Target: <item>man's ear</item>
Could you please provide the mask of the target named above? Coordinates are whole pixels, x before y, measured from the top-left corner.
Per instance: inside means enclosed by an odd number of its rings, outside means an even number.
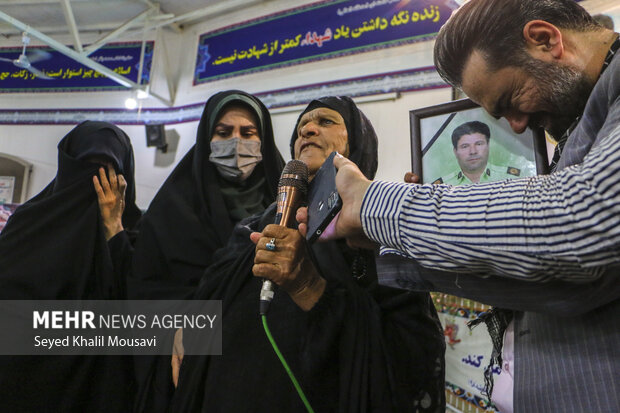
[[[531,20],[523,27],[523,34],[526,45],[526,50],[534,57],[542,60],[555,59],[560,59],[564,53],[564,45],[561,31],[554,25],[542,20]]]

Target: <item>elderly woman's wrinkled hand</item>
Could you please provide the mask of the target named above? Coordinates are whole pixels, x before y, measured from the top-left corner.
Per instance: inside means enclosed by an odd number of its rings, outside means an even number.
[[[281,226],[272,224],[265,227],[262,233],[252,233],[250,237],[256,245],[256,251],[253,270],[255,276],[269,279],[287,292],[300,308],[306,311],[312,308],[323,294],[326,282],[319,274],[308,254],[305,241],[299,231]]]
[[[125,206],[125,192],[127,184],[122,174],[116,175],[113,167],[108,166],[108,170],[109,180],[102,166],[99,170],[99,179],[93,175],[93,184],[97,195],[100,212],[103,221],[106,240],[110,240],[115,235],[123,231],[122,216]]]

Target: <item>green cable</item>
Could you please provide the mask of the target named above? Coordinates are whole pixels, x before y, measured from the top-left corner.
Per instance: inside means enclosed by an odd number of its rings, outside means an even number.
[[[291,370],[280,351],[271,334],[267,324],[267,320],[265,315],[261,316],[265,332],[274,350],[281,362],[299,395],[308,412],[310,413],[314,413],[314,412],[298,382],[293,374]]]

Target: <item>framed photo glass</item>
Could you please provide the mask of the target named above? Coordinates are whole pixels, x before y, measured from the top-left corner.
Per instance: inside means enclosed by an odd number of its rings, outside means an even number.
[[[548,173],[548,168],[545,137],[542,128],[533,129],[529,128],[522,134],[515,134],[505,119],[496,119],[490,115],[481,107],[469,99],[463,99],[438,105],[410,111],[412,163],[412,171],[418,175],[422,183],[445,183],[456,185],[478,183],[523,177]]]

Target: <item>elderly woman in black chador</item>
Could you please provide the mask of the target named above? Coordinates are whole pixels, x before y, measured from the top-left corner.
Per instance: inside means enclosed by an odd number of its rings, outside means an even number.
[[[216,254],[213,265],[206,270],[195,298],[223,300],[223,354],[219,356],[184,356],[176,391],[169,407],[170,412],[303,412],[305,408],[267,339],[258,312],[261,277],[272,278],[280,287],[271,303],[267,318],[275,340],[316,412],[443,412],[443,335],[428,294],[419,294],[378,286],[373,252],[350,249],[344,242],[317,243],[308,248],[297,230],[273,225],[275,208],[274,203],[265,211],[238,224],[227,246]],[[327,97],[311,102],[299,118],[291,140],[291,155],[307,164],[311,179],[332,151],[338,151],[356,163],[370,179],[374,176],[377,165],[377,138],[369,121],[348,97]],[[184,344],[192,344],[192,332],[188,331],[183,336]],[[267,250],[266,245],[274,237],[275,251]]]
[[[235,224],[242,219],[262,211],[274,201],[279,177],[284,163],[275,145],[269,112],[258,98],[244,92],[233,90],[217,93],[207,101],[197,132],[196,144],[179,163],[155,197],[140,223],[140,229],[133,260],[133,276],[140,281],[130,290],[132,297],[149,298],[185,298],[192,294],[215,250],[225,246]]]
[[[133,227],[141,214],[135,203],[133,151],[128,136],[117,127],[108,123],[87,121],[79,125],[63,138],[58,146],[58,170],[55,179],[40,193],[19,207],[10,218],[0,237],[0,300],[47,300],[122,299],[126,298],[125,273],[129,265],[124,260],[125,252],[114,246],[118,232]],[[127,357],[111,356],[2,356],[0,360],[0,410],[10,412],[127,412],[132,402],[131,364]],[[97,195],[102,204],[101,213]]]

